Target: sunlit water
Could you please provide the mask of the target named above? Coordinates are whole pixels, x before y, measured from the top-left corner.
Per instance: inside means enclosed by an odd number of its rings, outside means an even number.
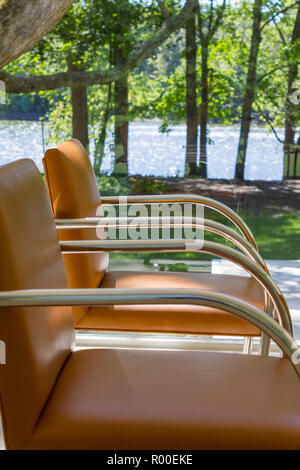
[[[164,176],[183,176],[185,165],[185,126],[176,126],[168,135],[158,132],[159,123],[131,123],[129,130],[129,174]],[[263,128],[253,127],[250,134],[247,156],[245,174],[246,179],[269,180],[281,180],[283,176],[283,157],[282,146],[276,139],[274,135]],[[24,121],[0,121],[0,164],[25,157],[33,159],[41,170],[42,166],[41,162],[43,151],[42,140],[41,123]],[[239,129],[235,127],[209,126],[209,136],[213,143],[208,146],[208,178],[232,179],[234,175]],[[112,156],[107,145],[106,153],[102,166],[102,171],[109,174],[112,169]],[[278,131],[281,138],[282,132]]]

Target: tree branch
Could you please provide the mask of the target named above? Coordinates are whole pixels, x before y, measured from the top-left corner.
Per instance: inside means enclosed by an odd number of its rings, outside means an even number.
[[[210,0],[210,4],[209,17],[208,30],[210,31],[212,26],[213,18],[213,0]]]
[[[226,0],[223,0],[222,6],[217,9],[217,16],[215,22],[212,26],[209,32],[209,40],[212,39],[217,30],[224,13],[225,8],[226,4]]]
[[[70,7],[74,0],[2,0],[0,3],[0,36],[1,40],[0,57],[0,69],[34,47],[42,38],[47,33],[53,29],[60,19]]]
[[[257,101],[254,102],[258,110],[261,115],[265,120],[270,127],[276,138],[282,145],[284,142],[278,135],[276,130],[271,122],[271,121],[267,116],[262,110],[259,105]]]
[[[261,32],[264,28],[266,26],[274,19],[280,14],[284,13],[295,6],[299,4],[299,0],[297,1],[291,5],[287,6],[286,8],[282,9],[281,10],[277,12],[273,15],[262,25],[261,30]]]
[[[201,9],[200,4],[197,0],[197,12],[198,26],[198,30],[199,36],[201,43],[202,43],[204,39],[203,30],[202,32],[203,25]]]
[[[164,2],[161,0],[157,0],[157,2],[164,18],[166,20],[168,20],[170,18],[170,14],[166,7]]]
[[[151,56],[156,49],[175,31],[185,24],[187,20],[193,12],[196,5],[196,0],[187,0],[180,13],[176,16],[164,21],[160,29],[137,50],[129,55],[126,62],[120,66],[113,67],[106,70],[63,72],[50,75],[35,76],[33,75],[15,76],[11,75],[4,71],[0,71],[0,80],[4,80],[6,87],[6,92],[11,93],[27,93],[39,91],[52,90],[64,87],[89,86],[96,84],[108,84],[117,80]]]
[[[272,18],[272,21],[274,25],[277,30],[282,42],[286,47],[287,43],[283,34],[276,21],[276,19]]]
[[[282,70],[289,67],[289,64],[281,65],[275,67],[269,71],[267,72],[257,79],[257,83],[259,83],[265,78],[270,75],[279,70]],[[300,63],[299,61],[294,63],[296,65],[300,65]]]

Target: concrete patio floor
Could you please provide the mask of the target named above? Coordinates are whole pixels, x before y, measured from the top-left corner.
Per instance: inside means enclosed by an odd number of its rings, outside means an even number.
[[[300,342],[300,260],[266,260],[267,266],[273,279],[282,291],[287,301],[293,321],[296,341]],[[217,259],[212,261],[211,273],[222,274],[231,274],[248,275],[245,271],[227,260],[221,260]]]

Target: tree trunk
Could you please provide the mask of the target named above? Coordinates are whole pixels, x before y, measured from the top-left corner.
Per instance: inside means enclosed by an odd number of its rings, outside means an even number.
[[[78,139],[88,151],[89,140],[88,131],[88,114],[87,91],[87,87],[72,87],[71,90],[72,117],[72,133],[73,137]],[[69,59],[68,62],[68,71],[79,71],[78,67]]]
[[[285,127],[285,138],[284,147],[286,152],[288,152],[289,146],[294,144],[296,123],[294,117],[293,112],[296,106],[299,107],[300,103],[298,97],[298,92],[296,97],[292,96],[295,92],[293,84],[297,78],[298,72],[298,64],[292,63],[294,62],[289,62],[288,71],[288,76],[287,93],[286,104]],[[291,40],[291,44],[294,44],[300,37],[300,1],[298,7]]]
[[[38,41],[42,39],[45,34],[52,30],[57,23],[70,7],[74,0],[61,0],[57,1],[51,0],[6,0],[0,2],[0,36],[1,40],[0,55],[0,69],[21,55],[34,47]]]
[[[110,115],[111,107],[112,84],[109,84],[108,87],[107,100],[103,118],[100,132],[98,140],[96,144],[94,160],[94,171],[96,175],[100,175],[100,170],[104,154],[106,136],[107,132],[107,127]]]
[[[200,174],[202,178],[207,178],[207,130],[208,108],[208,43],[204,40],[202,41],[201,62],[202,67],[201,70],[201,95],[200,118]]]
[[[196,36],[196,27],[195,14],[186,22],[186,113],[187,127],[186,150],[186,174],[197,174],[197,162],[198,128],[198,117],[197,104],[196,85],[197,81],[196,70],[196,57],[197,53]]]
[[[115,134],[114,138],[115,150],[115,164],[114,173],[119,174],[128,174],[128,101],[128,75],[124,73],[124,76],[115,82],[114,93],[114,102],[115,124]],[[114,52],[114,66],[122,65],[125,61],[121,47],[116,46]]]
[[[237,156],[235,176],[238,179],[244,179],[244,175],[245,163],[251,119],[252,107],[255,95],[256,75],[257,61],[260,43],[261,41],[261,28],[260,30],[261,20],[262,0],[255,0],[253,10],[253,22],[251,42],[246,83],[242,109],[242,113],[240,133]]]

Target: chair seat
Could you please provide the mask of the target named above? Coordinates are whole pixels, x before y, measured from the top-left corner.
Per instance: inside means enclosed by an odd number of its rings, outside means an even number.
[[[206,334],[259,336],[260,332],[256,327],[241,319],[218,309],[191,305],[118,305],[114,306],[101,306],[91,307],[77,323],[76,328],[82,330],[99,330],[138,331],[195,334]],[[106,274],[100,288],[193,288],[206,289],[232,295],[256,306],[262,309],[264,308],[264,297],[262,288],[254,279],[242,276],[199,273],[134,272],[133,272],[111,272]]]
[[[300,382],[289,360],[280,358],[190,351],[186,352],[176,352],[91,349],[78,351],[72,354],[64,367],[53,392],[37,424],[34,433],[26,445],[26,449],[283,449],[287,448],[300,449]]]

